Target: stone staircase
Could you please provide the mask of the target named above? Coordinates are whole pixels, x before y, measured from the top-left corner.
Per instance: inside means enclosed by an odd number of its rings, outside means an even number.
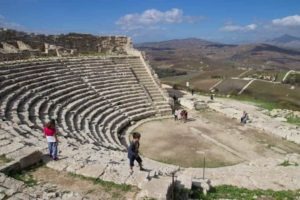
[[[128,63],[140,84],[148,95],[159,116],[164,116],[173,114],[172,113],[172,111],[168,101],[168,96],[166,93],[160,86],[159,80],[155,77],[157,76],[152,70],[145,62],[142,57],[131,57],[127,59]]]

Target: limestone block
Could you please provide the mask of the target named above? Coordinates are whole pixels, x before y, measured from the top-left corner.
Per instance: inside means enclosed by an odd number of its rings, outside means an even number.
[[[196,101],[194,104],[195,109],[198,110],[203,110],[208,108],[208,107],[207,103],[200,101]]]
[[[98,164],[87,165],[82,168],[81,168],[75,172],[77,173],[75,174],[79,174],[87,177],[98,178],[103,174],[107,166],[107,165],[100,164],[96,163]]]
[[[49,162],[47,163],[47,167],[60,171],[61,171],[65,170],[68,166],[69,165],[65,162],[59,160],[57,161]]]
[[[170,177],[160,177],[156,179],[152,179],[151,181],[147,182],[144,183],[141,188],[142,188],[142,191],[137,195],[137,199],[144,199],[145,197],[152,198],[156,199],[161,200],[167,199],[168,191],[169,188],[172,182],[172,178]]]
[[[20,163],[17,161],[13,161],[8,163],[7,163],[4,165],[0,167],[0,172],[8,174],[12,172],[16,172],[21,170]]]
[[[70,163],[65,170],[68,172],[75,173],[76,173],[76,171],[80,169],[82,167],[84,167],[82,165],[77,163],[78,164],[74,163]]]
[[[187,98],[179,98],[180,104],[183,106],[188,108],[189,109],[194,109],[194,103],[193,99]]]
[[[125,182],[126,184],[133,185],[137,185],[140,189],[144,183],[147,182],[153,178],[150,179],[149,174],[149,172],[145,171],[141,171],[137,169],[128,177],[128,178]]]
[[[197,188],[201,189],[204,195],[206,195],[209,190],[210,190],[211,186],[210,180],[208,179],[193,179],[192,181],[192,185]]]
[[[41,151],[39,151],[31,147],[27,147],[20,150],[14,152],[7,155],[8,158],[13,159],[14,159],[20,163],[20,165],[21,169],[25,168],[37,163],[42,160],[42,155]]]
[[[193,188],[192,187],[192,180],[191,176],[190,176],[186,174],[181,174],[183,175],[179,175],[177,178],[178,187],[189,189]]]
[[[6,187],[8,187],[8,189],[12,190],[10,191],[6,190],[7,193],[13,193],[18,192],[23,190],[25,186],[23,182],[19,181],[9,177],[6,177],[5,181],[0,185],[2,185]]]
[[[287,119],[283,117],[277,117],[273,119],[277,120],[275,121],[286,122],[287,120]]]

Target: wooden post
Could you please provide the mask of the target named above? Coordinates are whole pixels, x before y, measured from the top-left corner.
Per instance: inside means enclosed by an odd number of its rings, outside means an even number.
[[[172,200],[175,200],[174,193],[175,184],[174,181],[175,172],[172,172]]]
[[[203,167],[203,179],[205,179],[205,152],[204,154],[204,159],[203,164],[204,162]]]

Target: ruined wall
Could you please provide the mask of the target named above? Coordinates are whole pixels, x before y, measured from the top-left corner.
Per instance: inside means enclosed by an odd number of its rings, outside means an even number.
[[[10,60],[14,59],[27,58],[29,54],[29,56],[50,56],[49,52],[51,52],[54,50],[49,46],[56,48],[61,56],[67,56],[73,54],[87,54],[94,53],[117,54],[127,54],[127,49],[132,48],[131,38],[124,36],[97,36],[89,34],[85,34],[71,33],[67,34],[53,35],[31,34],[19,31],[2,29],[0,27],[0,44],[5,44],[0,47],[1,53],[0,60]],[[26,53],[22,53],[25,51],[34,52],[30,54]]]
[[[72,34],[64,35],[60,35],[54,38],[51,38],[51,41],[47,42],[50,43],[55,44],[63,47],[67,49],[76,49],[78,53],[92,53],[96,52],[107,53],[126,54],[126,47],[130,47],[131,43],[130,38],[123,36],[95,36],[87,34],[78,34],[70,33]]]
[[[29,51],[33,49],[28,45],[21,41],[18,41],[16,42],[19,50],[29,50]]]

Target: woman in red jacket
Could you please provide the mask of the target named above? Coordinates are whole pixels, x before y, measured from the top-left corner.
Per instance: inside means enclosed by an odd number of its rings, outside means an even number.
[[[52,119],[52,120],[45,125],[43,130],[48,143],[49,155],[54,160],[58,160],[57,154],[58,152],[58,145],[57,132],[55,126],[55,120]]]

